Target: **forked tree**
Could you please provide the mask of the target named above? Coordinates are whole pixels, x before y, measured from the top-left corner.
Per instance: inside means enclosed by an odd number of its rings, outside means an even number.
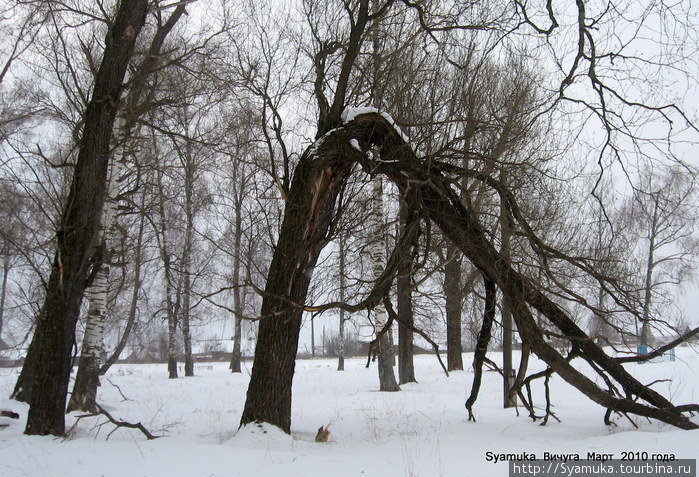
[[[402,252],[413,239],[421,220],[431,220],[481,274],[490,288],[494,285],[504,296],[524,346],[548,365],[545,376],[555,373],[606,409],[605,421],[612,411],[654,418],[687,430],[698,427],[684,414],[699,409],[695,404],[676,406],[646,384],[639,382],[625,370],[620,359],[610,357],[585,334],[571,317],[528,272],[528,267],[520,270],[497,248],[479,216],[456,193],[463,178],[480,182],[498,196],[514,230],[544,274],[555,283],[556,268],[550,264],[563,262],[594,279],[615,299],[629,307],[629,299],[613,278],[596,271],[589,260],[554,248],[541,239],[509,187],[495,176],[476,169],[454,165],[435,156],[421,156],[413,149],[389,115],[377,111],[348,108],[349,92],[355,81],[362,47],[371,23],[403,8],[405,13],[414,15],[419,28],[431,39],[446,31],[497,31],[505,40],[511,20],[518,27],[548,37],[559,28],[559,16],[549,2],[546,13],[534,16],[527,6],[518,2],[509,17],[489,11],[486,5],[470,4],[456,16],[428,11],[426,6],[410,2],[387,0],[372,10],[369,0],[361,0],[338,9],[347,30],[339,44],[318,41],[313,92],[318,108],[316,141],[301,155],[285,195],[286,207],[262,302],[257,349],[241,425],[256,421],[268,422],[290,432],[291,391],[302,313],[339,307],[352,311],[375,308],[379,303],[387,304],[393,278],[404,260]],[[358,304],[307,305],[305,301],[313,271],[337,215],[336,201],[357,163],[367,174],[384,176],[395,183],[409,204],[409,218],[403,235],[370,293]],[[595,67],[608,60],[607,54],[596,51],[595,13],[588,10],[588,1],[576,3],[578,50],[572,53],[572,61],[561,67],[562,79],[554,96],[541,107],[545,113],[564,101],[588,106],[607,129],[608,141],[598,152],[603,158],[613,147],[617,134],[626,131],[614,121],[624,116],[608,115],[613,102],[621,109],[638,107],[661,117],[681,112],[674,105],[655,107],[636,104],[608,85]],[[548,343],[532,312],[540,314],[569,345],[571,351],[566,357]],[[568,95],[568,88],[584,70],[597,102],[593,103]],[[609,387],[605,390],[570,364],[573,358],[585,359]],[[331,63],[335,73],[331,89],[327,85],[327,65]],[[564,289],[559,293],[576,302],[575,293]],[[525,378],[526,366],[521,368],[514,387]],[[533,18],[546,18],[546,27],[534,22]],[[471,150],[472,157],[487,160]]]

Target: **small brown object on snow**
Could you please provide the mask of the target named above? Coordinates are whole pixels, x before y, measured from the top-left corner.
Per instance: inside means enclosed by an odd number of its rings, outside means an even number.
[[[0,410],[0,416],[3,417],[7,417],[13,419],[19,419],[19,414],[11,411],[5,410]]]
[[[330,424],[329,424],[324,427],[322,426],[319,428],[315,438],[315,442],[327,442],[330,433],[329,428]]]

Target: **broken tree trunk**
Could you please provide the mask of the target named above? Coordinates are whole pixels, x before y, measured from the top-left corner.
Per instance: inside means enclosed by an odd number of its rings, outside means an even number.
[[[328,132],[304,153],[295,171],[278,243],[272,261],[263,301],[258,342],[252,374],[241,424],[257,421],[268,422],[290,432],[291,388],[302,312],[313,268],[324,244],[334,215],[336,199],[350,173],[352,164],[357,161],[368,173],[387,175],[410,200],[410,208],[422,210],[460,250],[466,258],[503,292],[509,304],[522,341],[535,354],[565,380],[591,399],[607,409],[653,418],[684,429],[699,428],[681,412],[693,406],[675,406],[659,394],[635,379],[614,359],[610,357],[589,338],[562,309],[535,286],[535,281],[518,272],[495,248],[474,213],[465,207],[452,188],[454,180],[441,171],[456,172],[484,182],[503,196],[515,222],[537,247],[541,245],[521,217],[511,196],[498,182],[475,171],[457,168],[434,160],[420,161],[389,117],[376,111],[346,117],[346,123]],[[568,360],[546,342],[532,314],[532,309],[539,312],[561,331],[579,351],[579,356],[595,365],[596,371],[617,381],[626,393],[621,396],[604,390],[572,366]],[[380,148],[380,160],[366,152]]]
[[[350,174],[352,163],[345,154],[331,155],[332,148],[321,139],[319,147],[307,149],[296,168],[286,204],[284,216],[277,245],[271,262],[261,310],[258,339],[247,397],[241,420],[241,425],[257,421],[270,423],[289,433],[291,421],[291,389],[303,309],[298,305],[305,301],[312,274],[320,252],[327,242],[327,235],[334,216],[337,197]]]
[[[358,116],[341,130],[331,134],[344,139],[349,136],[359,143],[363,152],[378,145],[381,149],[381,161],[376,161],[359,151],[350,152],[366,170],[387,175],[404,192],[412,187],[418,190],[419,203],[412,202],[412,207],[419,207],[487,278],[495,283],[505,296],[522,340],[532,352],[545,362],[561,377],[591,399],[607,409],[653,418],[684,429],[699,428],[681,412],[687,406],[673,406],[671,402],[630,375],[615,359],[610,357],[590,339],[564,311],[535,286],[535,282],[518,272],[495,248],[475,215],[463,205],[452,188],[453,180],[439,170],[455,171],[485,182],[503,197],[515,221],[534,242],[538,241],[521,217],[513,198],[497,181],[479,176],[477,172],[453,168],[435,161],[425,162],[419,160],[391,121],[381,114],[369,113]],[[555,326],[579,349],[582,358],[595,365],[598,371],[619,382],[625,393],[620,396],[604,390],[570,364],[568,360],[546,342],[532,314],[532,309],[538,311]],[[331,136],[326,142],[336,143]]]

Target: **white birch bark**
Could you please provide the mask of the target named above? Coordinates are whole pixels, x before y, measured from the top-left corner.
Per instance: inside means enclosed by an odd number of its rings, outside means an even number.
[[[118,182],[123,166],[123,149],[119,145],[114,151],[110,165],[106,195],[101,220],[101,229],[98,240],[102,249],[102,257],[103,263],[94,278],[91,286],[86,292],[88,300],[88,309],[86,325],[81,352],[80,362],[73,390],[68,406],[68,411],[76,410],[91,411],[96,411],[96,391],[99,384],[99,377],[100,357],[103,347],[103,340],[106,321],[110,268],[110,257],[115,245],[111,231],[116,213],[118,189]],[[116,137],[123,137],[124,120],[119,118],[115,126]]]
[[[373,263],[374,279],[379,278],[385,267],[385,255],[383,235],[383,201],[381,176],[376,176],[373,181],[372,214],[371,214],[374,239],[371,244],[370,251]],[[380,391],[396,391],[400,390],[396,380],[393,368],[393,347],[388,331],[378,340],[378,367],[380,387]],[[381,302],[374,310],[374,324],[378,334],[387,324],[387,314],[384,306]]]

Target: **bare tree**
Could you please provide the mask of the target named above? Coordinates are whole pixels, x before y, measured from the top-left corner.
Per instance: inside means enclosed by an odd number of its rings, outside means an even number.
[[[401,247],[416,229],[419,217],[429,217],[470,262],[501,290],[506,298],[524,346],[548,364],[550,372],[555,372],[608,410],[656,418],[686,429],[697,427],[682,414],[696,406],[674,406],[662,396],[629,375],[617,360],[608,356],[591,341],[557,301],[583,302],[576,292],[556,277],[564,264],[592,277],[621,303],[630,306],[629,298],[612,278],[596,272],[587,259],[566,253],[570,248],[555,248],[541,240],[528,215],[508,186],[497,179],[498,168],[487,172],[477,167],[466,167],[439,160],[452,152],[453,140],[437,154],[418,156],[391,119],[379,111],[348,109],[349,87],[360,88],[353,75],[371,22],[402,7],[416,15],[416,21],[428,39],[456,32],[486,30],[496,45],[509,35],[510,28],[532,31],[532,39],[545,42],[560,25],[553,8],[542,14],[549,24],[543,27],[532,20],[533,10],[518,2],[514,11],[494,13],[481,4],[467,6],[455,16],[423,5],[389,0],[373,13],[368,2],[361,1],[339,8],[348,31],[337,45],[316,34],[317,52],[313,93],[319,106],[317,141],[301,155],[286,195],[286,210],[263,298],[259,339],[242,424],[254,421],[270,422],[288,432],[290,425],[291,382],[302,312],[342,307],[349,310],[373,308],[380,302],[386,303],[391,281],[402,260],[400,246],[395,249],[368,297],[359,304],[304,305],[312,273],[335,219],[337,198],[356,163],[370,174],[385,174],[410,200],[412,217]],[[579,47],[571,66],[562,67],[560,81],[536,107],[528,122],[532,122],[564,101],[583,105],[593,111],[607,128],[610,141],[600,150],[601,157],[614,150],[614,138],[628,130],[614,121],[622,116],[606,115],[613,103],[623,109],[639,106],[606,83],[597,66],[607,61],[607,54],[596,51],[597,39],[585,2],[577,2]],[[493,246],[492,228],[483,225],[492,221],[492,215],[476,210],[456,194],[464,178],[483,184],[504,205],[518,236],[518,255],[532,259],[520,270]],[[578,355],[589,362],[604,379],[614,379],[622,387],[604,390],[571,366],[568,359],[547,343],[531,311],[536,310],[557,329]],[[570,86],[584,71],[597,101],[593,104],[574,95]],[[644,109],[652,115],[679,111],[673,106]],[[532,280],[530,272],[537,266],[542,272],[543,286]],[[482,150],[470,149],[473,159],[488,161]],[[526,361],[522,361],[515,384],[526,377]],[[335,80],[329,86],[328,67],[338,66]],[[381,155],[367,154],[374,148],[380,149]],[[325,92],[334,91],[330,101]],[[642,404],[627,396],[644,400]],[[525,400],[531,410],[534,404]]]
[[[695,173],[683,167],[673,167],[666,172],[658,174],[648,170],[643,172],[631,200],[626,209],[631,222],[631,229],[640,236],[639,254],[643,261],[641,268],[643,272],[641,291],[642,314],[639,318],[641,325],[640,334],[636,320],[636,332],[642,347],[653,343],[649,341],[654,314],[653,305],[668,291],[667,286],[680,285],[693,273],[693,259],[699,252],[699,242],[694,235],[694,225],[698,217],[694,203],[696,199],[696,192],[694,179]]]
[[[100,357],[103,347],[103,339],[107,309],[107,301],[111,262],[115,246],[112,227],[113,228],[118,205],[118,185],[123,182],[124,144],[134,132],[139,116],[143,114],[147,108],[142,103],[147,102],[142,99],[146,94],[148,76],[154,72],[163,61],[161,51],[168,35],[185,12],[185,4],[179,4],[164,22],[160,22],[142,61],[137,68],[138,73],[130,85],[124,101],[126,105],[116,128],[117,142],[121,142],[114,149],[110,164],[110,171],[105,205],[102,212],[100,245],[102,256],[102,265],[96,274],[88,294],[89,302],[86,325],[78,370],[75,383],[68,406],[68,411],[77,410],[96,412],[96,394],[99,381]]]
[[[95,259],[96,241],[100,215],[105,196],[110,139],[124,76],[138,35],[145,22],[148,2],[136,0],[123,0],[106,36],[104,54],[97,73],[91,99],[85,112],[85,126],[81,141],[71,189],[58,233],[58,246],[48,284],[46,301],[39,318],[30,351],[38,354],[34,371],[35,379],[30,401],[26,433],[63,435],[64,429],[64,413],[70,367],[70,351],[73,345],[75,329],[83,293],[90,280],[91,259]],[[100,264],[94,263],[96,271]]]

